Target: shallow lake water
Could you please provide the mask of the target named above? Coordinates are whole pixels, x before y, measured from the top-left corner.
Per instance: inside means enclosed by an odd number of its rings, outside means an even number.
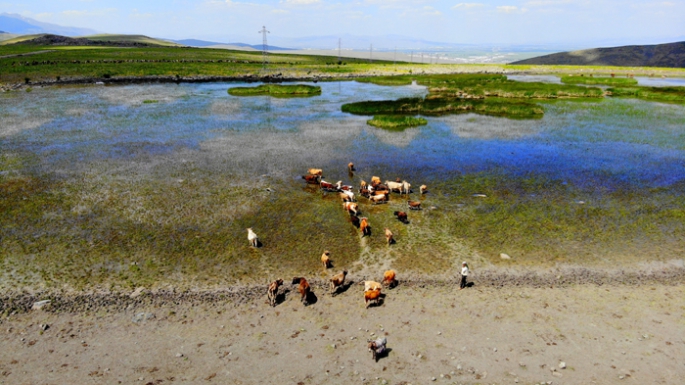
[[[598,102],[557,101],[541,103],[546,113],[540,120],[516,120],[467,114],[428,118],[427,126],[396,132],[366,126],[367,117],[341,113],[340,106],[345,103],[367,100],[382,100],[425,95],[426,89],[420,86],[386,87],[354,82],[319,83],[323,95],[309,98],[234,97],[227,94],[228,88],[247,84],[235,83],[182,84],[70,87],[37,89],[30,93],[13,93],[0,96],[2,125],[0,129],[0,151],[35,155],[38,160],[32,170],[41,173],[68,173],[87,169],[89,162],[115,161],[126,162],[152,161],[156,157],[201,157],[206,167],[246,168],[251,173],[298,177],[310,166],[341,169],[350,161],[355,162],[363,179],[379,173],[388,179],[400,176],[414,180],[436,180],[447,176],[484,172],[501,173],[516,177],[542,177],[593,189],[665,187],[685,180],[685,106],[626,99],[608,99]],[[344,179],[347,174],[341,172],[333,178]]]

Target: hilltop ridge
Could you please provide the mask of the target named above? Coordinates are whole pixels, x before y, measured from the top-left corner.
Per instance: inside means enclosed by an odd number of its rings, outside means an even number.
[[[558,53],[536,57],[511,63],[517,65],[521,64],[526,65],[594,65],[617,66],[648,67],[685,68],[685,41],[672,43],[653,45],[635,45],[605,48],[597,48]]]

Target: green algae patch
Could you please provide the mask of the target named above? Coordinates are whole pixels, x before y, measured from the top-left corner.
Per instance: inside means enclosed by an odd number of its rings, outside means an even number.
[[[374,116],[374,118],[367,121],[367,124],[376,127],[384,129],[393,130],[402,130],[406,128],[422,126],[427,124],[427,120],[423,118],[410,116],[399,116],[377,115],[379,116]]]
[[[321,93],[321,87],[317,86],[304,85],[300,84],[294,85],[264,84],[255,87],[235,87],[228,90],[228,94],[235,96],[253,96],[268,95],[276,97],[304,97],[320,95]]]
[[[580,75],[582,76],[565,76],[561,77],[561,82],[565,84],[573,84],[596,85],[619,86],[634,86],[638,84],[638,81],[632,78],[599,77],[587,76]]]
[[[610,88],[607,90],[609,95],[616,97],[623,97],[636,98],[649,101],[655,101],[677,103],[685,103],[685,87],[621,87],[617,88]]]

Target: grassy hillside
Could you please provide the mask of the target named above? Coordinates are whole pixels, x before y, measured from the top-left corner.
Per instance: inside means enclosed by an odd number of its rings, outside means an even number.
[[[633,66],[685,68],[685,41],[667,44],[651,45],[639,45],[605,48],[599,48],[552,54],[516,62],[511,64],[533,64],[556,65],[593,65],[616,66]]]
[[[91,35],[82,37],[90,40],[97,41],[125,42],[131,42],[154,45],[167,46],[182,46],[180,44],[170,41],[159,39],[152,38],[144,35],[132,35],[110,34],[99,34],[97,35]]]
[[[38,38],[42,36],[45,36],[45,34],[38,34],[34,35],[23,35],[19,36],[13,35],[13,37],[0,41],[0,45],[10,45],[19,43],[24,42]]]

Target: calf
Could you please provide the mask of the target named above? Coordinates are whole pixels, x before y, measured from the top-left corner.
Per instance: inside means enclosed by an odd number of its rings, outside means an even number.
[[[368,349],[372,352],[372,356],[375,362],[377,362],[379,357],[383,354],[386,350],[387,339],[385,337],[381,337],[374,341],[368,341]]]
[[[386,202],[388,201],[388,195],[386,194],[379,194],[377,195],[373,195],[369,196],[369,201],[370,199],[372,203],[375,204]]]
[[[379,287],[378,289],[365,291],[364,294],[366,309],[370,306],[371,302],[374,302],[377,306],[379,303],[379,301],[381,297],[381,290]]]
[[[258,247],[259,243],[259,241],[258,237],[254,231],[253,232],[252,228],[247,228],[247,232],[248,232],[247,238],[250,243],[251,246],[254,247]]]
[[[366,189],[368,186],[367,182],[363,180],[360,183],[360,193],[361,191],[361,190]]]
[[[396,272],[393,270],[388,270],[384,272],[384,277],[382,283],[384,285],[386,285],[390,287],[394,287],[397,283],[396,278]]]
[[[327,250],[325,250],[321,256],[321,260],[324,270],[330,267],[331,263],[330,256],[330,252]]]
[[[374,186],[381,184],[381,179],[379,177],[375,176],[374,175],[371,179],[371,185]]]
[[[384,229],[386,239],[388,244],[388,245],[392,245],[395,241],[394,242],[393,234],[391,230],[387,228]]]
[[[322,177],[323,172],[322,169],[313,168],[309,168],[311,169],[308,169],[308,173],[312,175],[314,175]]]
[[[406,212],[399,211],[395,211],[394,214],[397,218],[397,219],[403,223],[407,224],[408,222],[408,217]]]
[[[339,194],[339,195],[344,202],[353,202],[355,201],[355,197],[353,192],[349,191],[341,191]]]
[[[301,295],[301,301],[306,307],[308,304],[308,297],[311,290],[310,286],[307,281],[304,277],[296,277],[294,278],[293,279],[292,284],[299,284],[298,289],[298,290]]]
[[[409,209],[414,210],[421,210],[421,202],[413,201],[409,200],[407,201]]]
[[[402,194],[410,194],[411,192],[411,184],[406,181],[403,181],[402,184],[402,190],[403,190]]]
[[[349,162],[348,165],[348,172],[352,173],[352,172],[356,171],[355,167],[353,162]]]
[[[424,194],[428,192],[427,187],[425,184],[420,186],[420,194]]]
[[[358,205],[357,203],[351,202],[344,202],[343,204],[343,208],[348,211],[351,215],[357,216],[359,214]]]
[[[359,218],[355,215],[351,215],[350,219],[352,224],[357,228],[360,228],[360,222]]]
[[[345,278],[347,274],[347,270],[344,270],[340,273],[335,275],[330,279],[330,283],[331,293],[336,293],[339,286],[340,288],[344,283]]]
[[[274,281],[269,285],[267,294],[268,300],[271,306],[274,307],[276,306],[276,301],[279,287],[283,284],[283,280],[281,279],[276,279],[278,280]]]
[[[361,220],[360,226],[360,230],[362,234],[362,237],[369,235],[370,237],[371,233],[371,228],[369,224],[368,225],[368,220],[366,217],[362,217]]]

